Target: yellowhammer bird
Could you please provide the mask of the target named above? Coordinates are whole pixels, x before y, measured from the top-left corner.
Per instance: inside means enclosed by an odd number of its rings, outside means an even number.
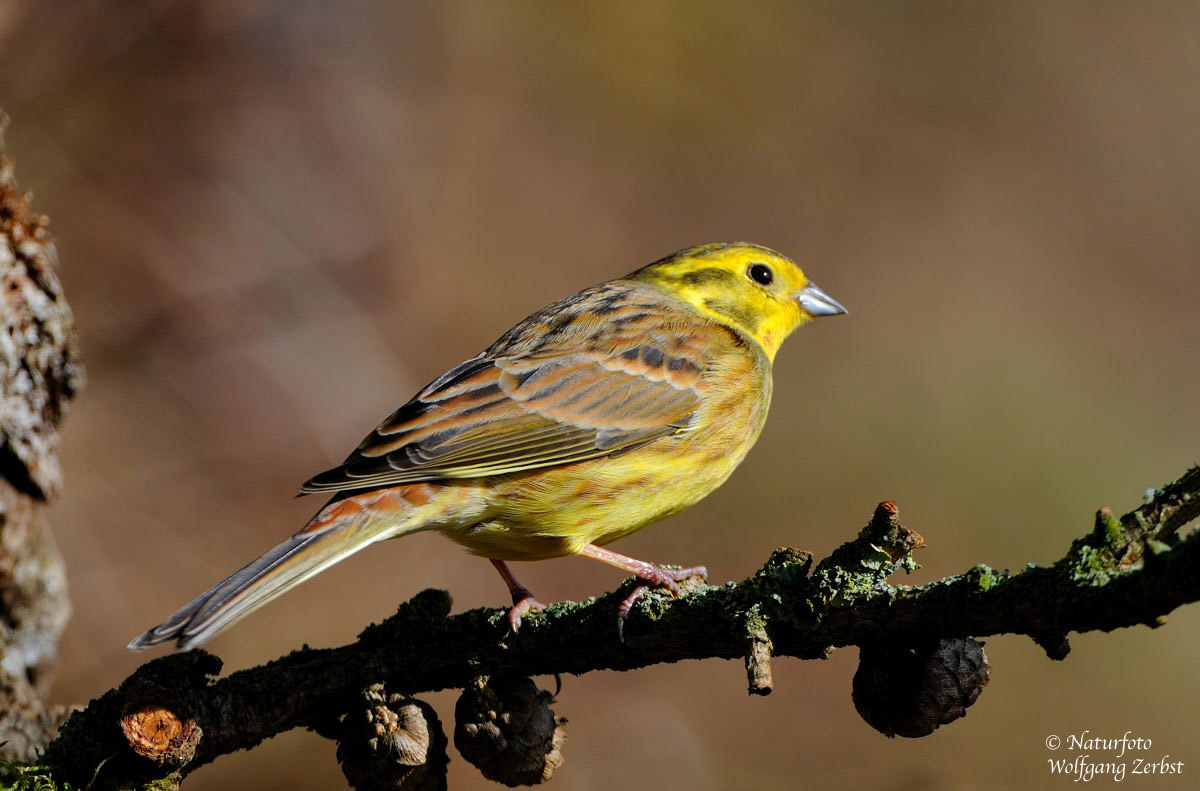
[[[513,596],[509,620],[515,631],[523,614],[542,605],[516,580],[504,562],[583,554],[634,574],[644,582],[620,605],[621,620],[646,586],[661,586],[679,595],[678,581],[705,570],[664,568],[615,553],[605,545],[695,503],[719,486],[743,459],[764,426],[772,389],[771,364],[781,342],[812,317],[845,313],[845,308],[809,281],[792,260],[758,245],[725,243],[688,248],[650,264],[623,278],[587,288],[528,317],[479,355],[442,374],[378,426],[340,466],[313,477],[301,493],[333,492],[334,496],[304,528],[130,643],[135,650],[173,639],[181,649],[196,646],[285,591],[376,541],[433,529],[493,562]]]

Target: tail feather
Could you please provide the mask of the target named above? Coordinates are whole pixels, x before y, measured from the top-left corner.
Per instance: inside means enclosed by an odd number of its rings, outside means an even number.
[[[348,499],[332,503],[320,512],[306,528],[281,543],[199,596],[162,623],[134,639],[127,647],[131,650],[141,650],[173,639],[180,650],[193,648],[273,599],[332,565],[378,540],[394,535],[393,525],[397,515],[393,513],[386,520]]]

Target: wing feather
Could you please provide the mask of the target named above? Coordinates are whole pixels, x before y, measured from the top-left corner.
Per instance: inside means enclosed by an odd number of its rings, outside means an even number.
[[[341,465],[311,478],[301,492],[324,492],[511,473],[574,462],[622,452],[680,431],[698,406],[705,384],[701,376],[714,348],[725,339],[699,319],[680,320],[678,306],[652,301],[634,285],[613,283],[580,294],[529,318],[482,354],[450,369],[380,424]],[[589,302],[603,309],[607,322],[589,315]]]

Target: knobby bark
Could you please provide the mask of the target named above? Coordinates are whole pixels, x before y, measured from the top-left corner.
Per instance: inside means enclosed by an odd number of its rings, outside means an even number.
[[[12,164],[3,154],[4,117],[0,115],[0,330],[0,758],[30,758],[54,735],[65,711],[43,704],[51,680],[58,640],[70,613],[63,562],[46,522],[45,507],[61,488],[58,428],[70,400],[83,384],[73,321],[55,272],[55,254],[46,229],[46,219],[32,213],[28,199],[15,182]]]

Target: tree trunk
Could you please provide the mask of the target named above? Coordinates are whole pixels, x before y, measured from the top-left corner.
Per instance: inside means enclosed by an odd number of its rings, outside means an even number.
[[[69,401],[84,383],[72,317],[55,272],[56,258],[43,217],[34,215],[14,179],[12,165],[3,155],[3,119],[0,115],[0,304],[3,308],[0,332],[0,744],[0,758],[28,760],[55,735],[64,711],[46,706],[43,701],[51,682],[58,641],[70,613],[63,562],[44,515],[47,504],[61,489],[58,428]]]

